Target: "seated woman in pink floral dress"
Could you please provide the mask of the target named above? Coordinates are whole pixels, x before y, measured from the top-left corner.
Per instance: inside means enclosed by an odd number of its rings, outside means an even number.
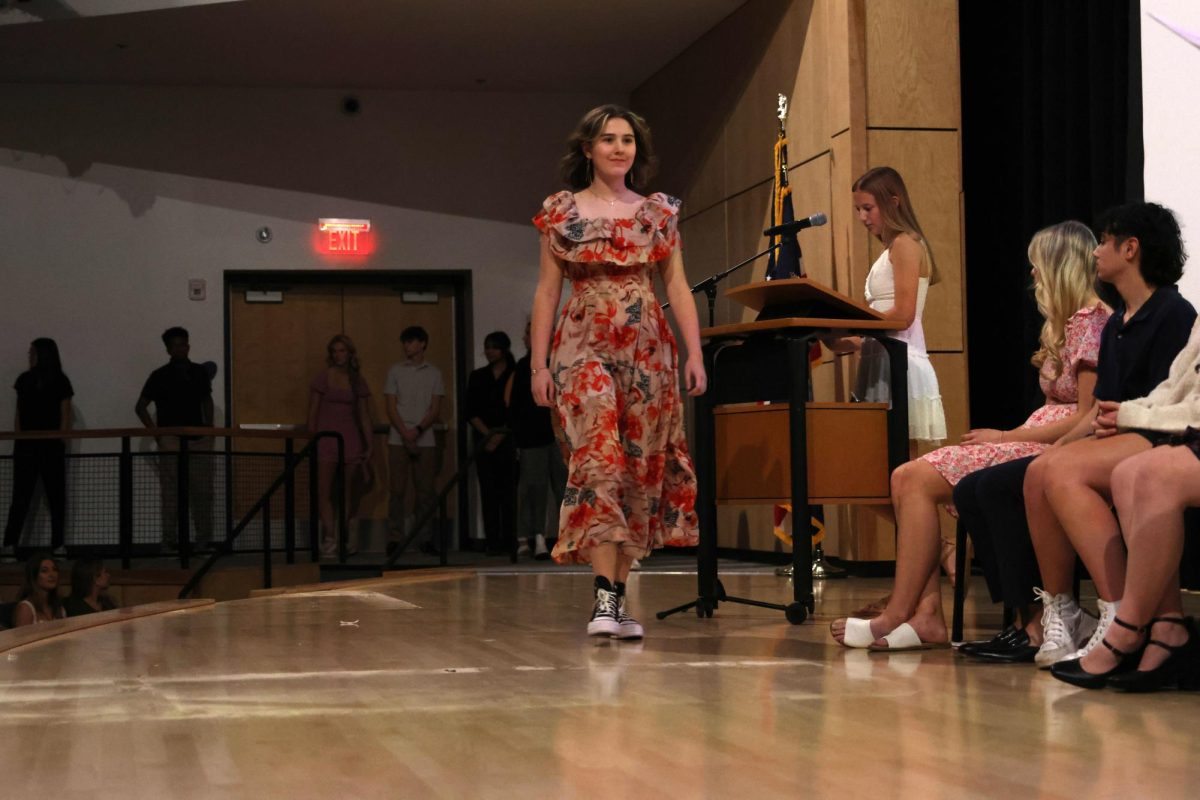
[[[569,475],[560,512],[559,536],[552,555],[558,563],[581,562],[593,565],[595,602],[587,634],[620,638],[642,638],[643,628],[627,611],[624,589],[632,563],[659,546],[697,544],[696,478],[685,440],[675,341],[654,289],[653,278],[659,275],[688,350],[684,370],[688,393],[696,396],[706,389],[697,318],[683,267],[677,225],[680,201],[660,193],[642,196],[634,189],[643,185],[654,162],[649,131],[643,118],[619,106],[602,106],[587,112],[570,138],[561,173],[570,190],[551,195],[533,221],[542,233],[540,271],[531,320],[532,394],[538,405],[553,406],[569,450]],[[550,339],[564,278],[571,281],[572,291]]]
[[[944,447],[899,467],[891,477],[891,493],[898,529],[895,585],[885,609],[874,619],[839,618],[831,627],[832,636],[845,646],[884,650],[910,649],[948,642],[941,606],[938,564],[941,537],[937,505],[952,502],[953,487],[967,474],[1004,462],[1041,453],[1091,411],[1100,335],[1110,313],[1094,292],[1096,240],[1088,226],[1070,220],[1037,232],[1028,249],[1039,310],[1045,318],[1038,350],[1033,357],[1046,400],[1020,427],[1010,431],[980,429],[967,432],[960,445]]]

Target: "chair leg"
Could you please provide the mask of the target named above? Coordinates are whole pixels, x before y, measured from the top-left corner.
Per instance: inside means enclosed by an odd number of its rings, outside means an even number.
[[[963,621],[966,587],[970,577],[967,561],[968,538],[965,524],[961,518],[957,521],[956,530],[956,579],[954,589],[954,601],[951,640],[960,643],[963,639]]]

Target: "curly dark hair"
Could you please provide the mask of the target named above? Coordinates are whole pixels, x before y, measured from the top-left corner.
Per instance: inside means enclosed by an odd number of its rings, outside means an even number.
[[[585,114],[567,140],[567,152],[560,162],[560,176],[571,190],[584,190],[592,183],[592,166],[584,151],[583,144],[592,142],[600,136],[609,120],[615,118],[624,119],[632,128],[635,140],[635,161],[626,176],[626,185],[633,189],[643,189],[657,169],[658,160],[654,154],[650,129],[644,118],[630,110],[618,105],[608,104],[594,108]]]
[[[1113,237],[1119,245],[1129,238],[1136,238],[1139,244],[1141,276],[1147,283],[1156,287],[1176,284],[1182,275],[1187,258],[1178,221],[1170,209],[1153,202],[1133,202],[1108,209],[1100,215],[1094,227],[1099,240],[1105,235]]]

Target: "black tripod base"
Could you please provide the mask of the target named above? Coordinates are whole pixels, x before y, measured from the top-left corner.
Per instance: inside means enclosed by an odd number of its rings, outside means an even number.
[[[724,602],[761,607],[784,612],[789,623],[799,625],[807,619],[810,610],[804,603],[797,601],[785,605],[731,596],[727,595],[723,586],[718,578],[716,582],[715,598],[701,596],[694,600],[677,607],[656,613],[656,618],[662,620],[672,615],[695,608],[697,617],[702,618],[711,618],[719,602]]]

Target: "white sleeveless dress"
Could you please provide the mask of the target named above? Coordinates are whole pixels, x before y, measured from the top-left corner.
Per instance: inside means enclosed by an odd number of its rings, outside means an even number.
[[[909,439],[938,443],[946,438],[945,416],[937,377],[927,352],[922,323],[922,317],[929,285],[928,277],[920,277],[918,283],[916,312],[913,324],[909,328],[892,333],[892,337],[906,342],[908,361]],[[863,402],[890,402],[890,372],[887,353],[875,339],[864,339],[856,382],[855,396]],[[867,278],[865,294],[867,302],[872,309],[882,312],[892,309],[895,303],[894,273],[889,251],[885,250],[872,266]]]

